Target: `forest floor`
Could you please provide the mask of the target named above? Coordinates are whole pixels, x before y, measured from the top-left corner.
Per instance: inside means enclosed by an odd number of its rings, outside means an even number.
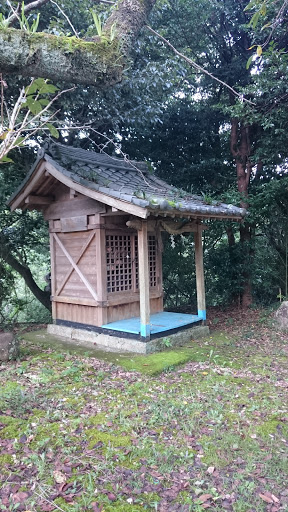
[[[288,364],[288,336],[276,331],[267,310],[251,310],[244,314],[237,310],[211,312],[210,337],[192,341],[187,347],[147,356],[76,351],[46,340],[44,332],[25,333],[19,361],[0,365],[0,510],[42,512],[62,511],[79,512],[185,512],[194,511],[273,512],[288,511]]]

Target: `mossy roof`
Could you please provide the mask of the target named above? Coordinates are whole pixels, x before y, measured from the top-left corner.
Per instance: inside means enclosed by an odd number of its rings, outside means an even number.
[[[14,198],[23,190],[40,161],[45,160],[55,167],[61,173],[72,181],[85,187],[121,201],[146,209],[151,212],[164,211],[170,214],[182,214],[183,217],[197,215],[214,218],[220,217],[240,220],[246,215],[246,210],[229,204],[222,203],[191,194],[172,186],[160,179],[153,173],[151,173],[146,162],[133,161],[115,156],[110,156],[104,153],[98,153],[53,142],[43,146],[38,153],[37,159],[27,177],[10,199],[8,204],[12,203]]]

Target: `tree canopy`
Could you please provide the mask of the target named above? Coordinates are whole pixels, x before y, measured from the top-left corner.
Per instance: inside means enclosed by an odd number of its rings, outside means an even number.
[[[196,0],[121,1],[116,3],[64,0],[60,6],[52,0],[38,1],[30,11],[32,3],[25,2],[17,11],[17,2],[11,2],[16,15],[7,5],[0,21],[0,68],[8,87],[4,90],[7,107],[11,110],[19,94],[19,88],[28,88],[31,77],[51,78],[60,91],[70,88],[66,81],[80,85],[57,98],[53,104],[52,132],[47,129],[32,136],[33,144],[11,154],[14,162],[1,166],[2,192],[2,204],[27,172],[33,158],[35,144],[42,144],[44,135],[57,136],[62,143],[81,147],[128,154],[131,158],[145,159],[166,180],[180,187],[203,195],[207,201],[218,199],[248,206],[250,212],[247,222],[239,228],[228,223],[213,223],[205,235],[206,276],[209,302],[213,304],[235,300],[247,305],[253,300],[274,300],[280,290],[287,290],[287,230],[285,197],[287,157],[287,60],[286,56],[287,36],[284,24],[279,23],[268,43],[260,52],[254,53],[261,41],[261,26],[275,17],[275,4],[267,2],[267,13],[260,13],[258,24],[251,21],[260,4],[254,1],[246,10],[247,0]],[[34,245],[40,251],[47,252],[43,225],[38,215],[29,212],[9,214],[3,207],[1,222],[2,245],[12,250],[1,253],[5,282],[9,282],[11,266],[27,278],[28,287],[34,286],[25,268],[32,269],[34,258],[26,226],[35,234]],[[168,302],[194,300],[192,265],[184,264],[192,243],[190,238],[169,240],[164,266],[166,298]],[[154,32],[141,29],[149,20]],[[42,303],[46,303],[48,295],[43,292]],[[14,256],[15,261],[7,258],[8,252]],[[4,285],[3,295],[8,292]]]

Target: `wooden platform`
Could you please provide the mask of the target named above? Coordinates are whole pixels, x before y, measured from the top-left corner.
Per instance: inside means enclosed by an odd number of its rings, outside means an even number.
[[[169,312],[159,312],[161,313],[151,314],[150,319],[151,335],[168,331],[173,331],[180,328],[188,326],[203,319],[197,315],[185,314]],[[104,325],[102,325],[102,329],[107,329],[111,331],[124,332],[139,335],[140,333],[140,317],[135,317],[129,319],[121,320]]]

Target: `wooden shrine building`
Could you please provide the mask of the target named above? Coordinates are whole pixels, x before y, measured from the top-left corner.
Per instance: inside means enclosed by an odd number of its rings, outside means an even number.
[[[228,204],[206,204],[202,198],[178,190],[150,173],[146,162],[135,162],[58,144],[54,142],[40,150],[32,169],[8,203],[12,210],[19,208],[40,210],[49,223],[51,258],[51,293],[53,326],[49,326],[51,332],[70,336],[72,331],[80,333],[79,338],[94,334],[96,343],[116,346],[141,352],[145,343],[204,323],[206,317],[202,241],[203,222],[207,219],[228,219],[241,222],[246,211]],[[164,229],[173,234],[193,232],[195,245],[196,281],[198,309],[193,315],[163,312],[163,295],[161,262],[162,256],[161,233]],[[126,339],[134,340],[135,344],[123,343]]]

